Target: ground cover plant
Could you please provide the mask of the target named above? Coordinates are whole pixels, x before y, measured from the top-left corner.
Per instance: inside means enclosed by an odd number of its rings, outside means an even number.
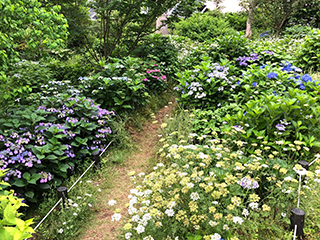
[[[131,190],[129,197],[128,211],[130,215],[128,223],[124,226],[126,239],[150,239],[154,238],[167,239],[255,239],[289,239],[292,234],[288,231],[284,233],[284,229],[288,229],[290,209],[295,206],[297,198],[298,181],[295,177],[302,167],[288,162],[285,155],[278,154],[273,158],[268,156],[268,152],[262,150],[260,145],[250,146],[245,141],[237,140],[232,140],[232,135],[237,136],[240,130],[235,128],[227,135],[227,139],[217,137],[217,134],[199,135],[180,129],[179,125],[183,123],[186,129],[192,124],[190,119],[194,118],[194,114],[183,113],[184,120],[177,121],[168,119],[162,126],[159,154],[165,158],[163,163],[159,163],[149,175],[138,174],[131,177],[134,182],[139,182],[136,188]],[[312,171],[304,172],[310,185],[303,185],[303,195],[312,195],[312,191],[319,180],[314,176],[319,176],[319,166]],[[254,151],[249,157],[245,156],[246,148],[250,148]],[[272,219],[273,225],[269,224],[265,219]]]
[[[57,239],[78,238],[83,228],[96,210],[96,196],[101,193],[103,186],[99,184],[98,178],[104,178],[107,173],[105,172],[95,172],[95,169],[91,169],[88,173],[68,194],[68,198],[66,201],[65,206],[61,203],[53,214],[51,214],[47,220],[41,225],[34,235],[35,239]],[[36,212],[39,217],[34,220],[39,221],[45,215],[42,213],[47,213],[57,201],[58,199],[55,191],[51,190],[45,194],[46,202],[42,202]],[[70,189],[70,185],[80,176],[75,175],[70,178],[70,179],[66,185]]]

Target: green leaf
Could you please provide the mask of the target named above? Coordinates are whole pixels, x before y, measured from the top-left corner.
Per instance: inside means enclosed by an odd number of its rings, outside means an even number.
[[[57,156],[50,154],[52,155],[47,155],[49,156],[45,157],[45,159],[50,160],[54,160],[58,158]]]
[[[80,144],[74,141],[74,142],[71,143],[71,146],[79,147],[80,145]]]
[[[29,180],[31,176],[28,172],[25,172],[22,177],[27,180]]]
[[[25,196],[29,198],[33,198],[34,196],[34,192],[30,191],[29,191],[25,193]]]
[[[60,156],[64,155],[64,152],[61,150],[56,150],[54,151],[53,152],[53,153]]]
[[[15,224],[16,223],[15,218],[16,220],[15,213],[16,211],[15,210],[11,204],[7,204],[7,205],[4,210],[3,215],[4,219],[8,222],[12,224]]]
[[[50,116],[45,119],[50,122],[54,122],[58,119],[54,116]]]
[[[45,183],[43,184],[39,184],[38,186],[42,189],[50,189],[50,185]]]
[[[19,179],[15,181],[12,185],[14,185],[18,187],[24,187],[26,185],[24,181],[21,179]]]
[[[69,165],[67,164],[62,164],[60,168],[60,171],[65,172],[67,172],[67,170],[69,167]]]

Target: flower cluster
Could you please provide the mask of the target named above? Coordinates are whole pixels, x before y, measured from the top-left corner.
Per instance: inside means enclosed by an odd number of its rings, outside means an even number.
[[[245,56],[237,58],[236,60],[239,61],[239,65],[242,66],[246,66],[249,64],[246,62],[250,62],[251,63],[259,59],[260,56],[256,53],[251,53],[249,57]]]
[[[194,70],[186,70],[185,72],[177,74],[180,84],[173,89],[178,90],[181,95],[178,101],[183,105],[194,106],[197,108],[202,108],[207,105],[211,105],[222,104],[224,99],[227,99],[229,95],[231,95],[233,91],[235,91],[237,85],[235,84],[233,76],[229,76],[229,66],[221,65],[217,63],[213,63],[208,60],[206,61],[202,61],[200,65],[194,66]]]
[[[160,143],[164,146],[159,150],[161,156],[169,158],[173,163],[167,167],[163,164],[158,164],[149,175],[141,174],[131,177],[136,183],[138,178],[142,178],[142,183],[132,190],[129,196],[128,212],[131,216],[129,222],[124,226],[126,239],[136,238],[141,239],[150,236],[156,239],[162,236],[155,234],[160,232],[171,239],[185,239],[188,233],[200,230],[206,233],[203,239],[212,239],[216,236],[226,238],[230,233],[234,237],[242,237],[237,234],[242,225],[248,224],[252,221],[259,222],[262,216],[266,217],[271,212],[273,207],[281,210],[282,213],[286,212],[289,201],[282,205],[267,201],[269,195],[278,198],[292,199],[292,192],[297,190],[297,180],[293,178],[289,181],[283,181],[294,175],[294,170],[286,168],[287,164],[285,160],[277,159],[276,163],[270,162],[265,158],[259,155],[253,155],[247,158],[240,149],[244,147],[239,145],[239,150],[235,151],[233,147],[228,147],[227,141],[223,139],[207,139],[202,145],[170,144],[172,137],[169,135]],[[172,223],[179,228],[178,232],[171,231]],[[266,189],[271,187],[279,190],[270,192]],[[188,138],[198,138],[197,134],[191,134]],[[153,227],[159,230],[154,233]],[[256,193],[263,191],[260,195]],[[288,188],[291,192],[287,193]]]

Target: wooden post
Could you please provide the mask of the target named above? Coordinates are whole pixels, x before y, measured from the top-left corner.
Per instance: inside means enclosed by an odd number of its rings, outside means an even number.
[[[303,235],[304,235],[303,231],[305,216],[305,212],[302,210],[297,208],[293,208],[292,210],[291,208],[291,213],[290,220],[291,224],[290,225],[290,231],[294,230],[295,228],[295,224],[297,227],[296,235],[300,240]]]

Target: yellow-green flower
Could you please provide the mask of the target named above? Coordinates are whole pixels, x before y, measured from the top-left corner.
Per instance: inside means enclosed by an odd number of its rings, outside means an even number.
[[[253,193],[254,194],[250,194],[249,197],[251,202],[257,202],[261,199],[260,198],[257,194]]]
[[[162,129],[167,127],[167,123],[163,123],[162,125],[161,123],[161,127]]]
[[[132,228],[132,224],[128,223],[126,225],[125,223],[124,229],[127,230],[131,229]]]
[[[272,210],[271,209],[268,205],[264,204],[262,207],[263,212],[268,211]]]

